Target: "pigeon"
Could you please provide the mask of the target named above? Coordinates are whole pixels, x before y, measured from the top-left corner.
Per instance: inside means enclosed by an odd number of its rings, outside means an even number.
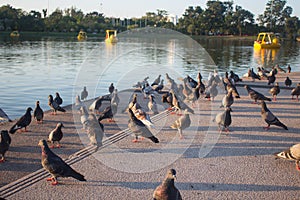
[[[288,77],[286,77],[285,82],[285,86],[290,87],[292,84],[292,80]]]
[[[0,108],[0,122],[5,121],[12,122],[12,121],[4,111]]]
[[[1,160],[0,158],[0,163],[5,162],[5,154],[9,148],[11,141],[11,139],[7,130],[1,130],[0,137],[0,153],[2,156]]]
[[[187,78],[184,78],[183,81],[183,91],[182,89],[183,95],[186,97],[184,98],[188,98],[190,94],[194,93],[193,92],[192,88],[188,82]]]
[[[273,125],[281,127],[285,129],[286,130],[288,130],[287,126],[285,125],[281,122],[279,120],[267,107],[265,102],[263,101],[261,101],[261,115],[262,119],[269,125],[263,129],[268,130],[270,127],[270,125]]]
[[[296,87],[291,91],[292,99],[294,98],[292,97],[296,95],[297,101],[299,101],[298,97],[300,94],[300,83],[298,83]]]
[[[118,92],[116,88],[112,94],[111,100],[110,104],[111,103],[112,114],[115,116],[117,113],[117,111],[120,100],[118,96]]]
[[[256,103],[257,101],[258,100],[271,101],[271,99],[256,91],[251,88],[249,88],[251,87],[247,85],[243,86],[247,89],[248,95],[251,96],[249,97],[255,101],[252,103]]]
[[[129,116],[130,118],[128,122],[128,128],[132,131],[135,136],[135,140],[134,138],[133,142],[138,142],[138,136],[140,136],[145,137],[149,139],[153,142],[155,143],[159,143],[159,142],[158,138],[155,137],[148,128],[142,121],[137,118],[136,117],[132,110],[133,109],[128,109]]]
[[[161,75],[159,75],[153,82],[151,85],[151,86],[158,85],[159,85],[159,84],[161,80],[160,81]]]
[[[88,118],[89,114],[87,109],[86,106],[82,106],[80,110],[81,112],[80,120],[84,130],[88,129],[87,128],[88,122]]]
[[[267,75],[264,70],[261,69],[261,67],[258,67],[257,70],[258,72],[257,73],[261,79],[266,78],[267,78]]]
[[[164,87],[164,79],[161,79],[160,84],[155,86],[155,85],[151,87],[154,89],[154,91],[158,92],[162,92],[161,91]]]
[[[300,157],[300,143],[296,144],[292,146],[288,149],[284,150],[284,151],[273,154],[278,158],[281,158],[289,160],[295,160],[296,166],[296,168],[299,172],[300,170],[300,165],[299,167]]]
[[[107,106],[100,114],[99,119],[98,117],[98,121],[100,121],[104,119],[108,119],[109,122],[114,122],[113,117],[114,116],[112,112],[112,108],[111,106]]]
[[[186,128],[190,127],[191,121],[189,114],[187,110],[184,110],[184,114],[173,123],[170,127],[173,129],[177,129],[179,134],[180,139],[183,139],[182,130],[186,129]]]
[[[198,85],[200,94],[203,94],[205,91],[205,86],[203,82],[202,81],[202,76],[200,72],[199,72],[197,76],[198,81]]]
[[[40,106],[40,102],[38,101],[36,101],[36,106],[33,113],[33,116],[37,123],[43,123],[44,112],[43,111]]]
[[[229,132],[229,126],[230,126],[232,122],[231,115],[232,109],[229,107],[228,107],[224,109],[226,110],[216,115],[215,120],[218,125],[220,133],[221,132],[222,132],[221,126],[223,126],[224,127],[226,132]]]
[[[273,97],[273,101],[274,101],[278,100],[276,98],[277,96],[280,92],[280,90],[278,82],[277,82],[274,87],[272,87],[269,91],[269,92]]]
[[[289,73],[291,73],[291,68],[289,64],[287,67],[288,74]]]
[[[97,119],[94,113],[90,113],[88,117],[88,123],[87,130],[87,134],[90,140],[90,144],[93,145],[97,145],[97,147],[103,146],[102,145],[102,141],[104,134],[104,127],[102,123],[98,120]]]
[[[270,75],[270,76],[267,77],[268,81],[268,85],[274,84],[275,80],[276,80],[275,73],[273,71],[273,69]]]
[[[174,169],[168,169],[166,177],[160,185],[155,188],[153,195],[153,200],[183,200],[179,191],[176,187],[174,183],[174,181],[176,178],[176,170]]]
[[[173,103],[172,98],[172,94],[170,93],[166,93],[162,95],[162,97],[161,101],[164,103],[168,103],[169,105],[169,106],[168,110],[172,110],[173,108],[173,106],[172,101]]]
[[[148,108],[150,112],[152,112],[153,115],[155,115],[159,113],[158,111],[157,104],[155,100],[155,96],[154,95],[150,95],[149,97]]]
[[[101,96],[99,97],[90,105],[89,110],[95,112],[99,113],[97,112],[99,112],[99,108],[101,107],[103,100],[104,102],[104,98],[105,97]]]
[[[31,114],[32,108],[30,107],[28,107],[25,114],[10,128],[9,133],[13,134],[18,130],[24,128],[25,130],[26,133],[27,131],[26,127],[31,123],[32,118]]]
[[[148,127],[150,128],[154,128],[154,125],[151,120],[149,114],[147,114],[145,110],[136,103],[132,108],[131,106],[131,109],[133,112],[136,118],[138,119]]]
[[[144,96],[144,98],[145,98],[149,97],[147,96],[153,93],[154,92],[153,88],[148,84],[150,83],[147,83],[143,85],[142,88],[142,92]]]
[[[56,115],[57,111],[66,112],[66,110],[61,107],[53,100],[53,96],[51,95],[49,95],[48,98],[48,104],[52,111],[51,115],[52,113],[52,115]]]
[[[80,96],[78,94],[75,99],[75,103],[74,106],[75,110],[80,111],[81,107],[84,107],[82,106],[86,107],[84,103],[80,100]]]
[[[111,94],[112,94],[115,88],[113,84],[114,83],[111,83],[108,89],[110,95]]]
[[[228,107],[232,107],[230,106],[234,103],[234,99],[232,94],[232,90],[229,90],[231,91],[227,91],[229,92],[224,96],[222,100],[222,103],[221,107],[226,107],[224,108]]]
[[[58,183],[57,177],[72,177],[80,181],[86,181],[86,180],[83,175],[77,172],[73,169],[64,161],[58,156],[50,150],[45,140],[40,140],[38,144],[41,148],[42,152],[42,156],[41,163],[45,170],[49,172],[52,176],[52,177],[47,179],[47,181],[52,181],[51,185],[57,185]]]
[[[234,80],[234,82],[242,82],[242,78],[241,80],[237,74],[235,74],[231,69],[229,77],[230,78]]]
[[[286,70],[285,70],[281,67],[278,65],[275,66],[275,67],[279,72],[283,72],[286,73]]]
[[[230,91],[232,91],[232,95],[236,98],[240,98],[240,96],[238,91],[236,87],[234,87],[236,86],[230,83],[228,83],[226,87],[227,92]]]
[[[253,82],[255,81],[255,79],[261,80],[260,76],[259,76],[253,71],[253,67],[251,70],[249,68],[248,73],[248,77],[251,77]]]
[[[170,91],[170,92],[172,95],[172,104],[176,111],[179,111],[187,109],[188,112],[194,114],[194,110],[191,108],[189,106],[179,99],[178,99],[173,90]]]
[[[209,102],[210,100],[214,101],[214,99],[218,94],[217,84],[215,82],[213,83],[212,84],[207,91],[206,94],[205,98],[208,98]]]
[[[88,96],[88,92],[86,88],[86,86],[84,86],[83,91],[81,93],[81,100],[86,100]]]
[[[187,78],[187,82],[189,85],[189,87],[194,88],[196,88],[198,84],[198,82],[196,81],[188,75],[187,74],[186,80]]]
[[[59,93],[57,92],[56,91],[56,95],[54,99],[54,100],[59,106],[63,103],[63,99],[61,98]]]
[[[57,123],[56,127],[50,132],[48,139],[49,143],[50,141],[52,145],[51,148],[55,148],[54,143],[57,142],[57,146],[55,147],[59,148],[61,147],[60,142],[60,141],[63,137],[62,127],[64,127],[62,123]]]

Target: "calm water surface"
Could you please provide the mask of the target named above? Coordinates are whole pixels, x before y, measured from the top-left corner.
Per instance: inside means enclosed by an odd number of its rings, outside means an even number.
[[[285,42],[280,50],[254,51],[252,45],[252,41],[235,40],[220,38],[212,38],[200,39],[198,43],[188,37],[171,32],[155,33],[136,32],[132,34],[119,34],[119,41],[116,45],[106,44],[100,39],[95,38],[80,42],[73,38],[48,38],[28,39],[24,38],[14,41],[9,38],[0,38],[0,68],[1,72],[0,91],[0,106],[12,119],[20,117],[28,106],[35,107],[35,101],[39,100],[43,109],[48,111],[47,99],[48,95],[59,91],[64,100],[63,106],[72,103],[75,96],[81,92],[83,86],[87,86],[91,98],[105,94],[110,83],[113,82],[119,90],[128,88],[148,75],[150,83],[160,74],[169,73],[173,78],[182,77],[188,74],[195,78],[199,70],[205,78],[208,74],[216,68],[222,76],[225,71],[233,70],[242,76],[251,67],[264,66],[268,68],[276,64],[283,66],[290,64],[294,71],[300,71],[300,44],[296,42]]]

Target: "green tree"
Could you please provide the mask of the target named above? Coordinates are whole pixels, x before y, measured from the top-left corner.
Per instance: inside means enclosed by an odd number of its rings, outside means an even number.
[[[264,26],[266,26],[270,31],[279,32],[283,32],[286,19],[289,18],[293,11],[291,7],[287,6],[286,5],[286,0],[269,0],[266,5],[266,7],[264,13],[259,15],[257,19],[259,23],[259,25]]]
[[[299,28],[299,21],[298,17],[295,16],[293,17],[286,18],[285,26],[285,30],[289,39],[291,39],[295,40],[297,35],[297,32]]]
[[[235,11],[233,15],[233,25],[237,27],[240,37],[242,34],[242,29],[246,27],[247,25],[248,24],[253,25],[254,21],[254,15],[250,12],[249,11],[244,9],[240,6],[237,5],[235,8]]]

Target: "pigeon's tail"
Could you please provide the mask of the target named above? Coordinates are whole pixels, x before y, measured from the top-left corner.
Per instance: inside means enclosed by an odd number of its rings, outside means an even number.
[[[155,143],[159,143],[158,137],[157,139],[155,136],[150,136],[152,137],[148,137],[151,141]]]
[[[9,133],[13,134],[18,130],[21,128],[16,125],[14,125],[14,126],[10,128]]]
[[[57,110],[62,112],[66,112],[66,110],[64,108],[60,107],[59,106]]]
[[[79,173],[75,171],[73,171],[70,176],[80,181],[86,181],[86,180],[83,175],[82,175]]]
[[[272,99],[267,97],[264,97],[263,100],[268,101],[272,101]]]
[[[278,122],[275,123],[277,124],[274,124],[285,129],[286,130],[288,130],[287,126],[282,123],[283,122],[278,121]]]

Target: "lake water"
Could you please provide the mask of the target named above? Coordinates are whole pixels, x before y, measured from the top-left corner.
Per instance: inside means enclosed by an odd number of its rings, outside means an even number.
[[[210,72],[217,68],[221,75],[226,71],[232,70],[242,76],[251,67],[264,66],[268,69],[275,64],[282,66],[291,65],[293,71],[299,71],[300,65],[300,44],[296,42],[285,42],[279,50],[270,50],[254,51],[251,41],[236,40],[220,38],[209,38],[201,39],[197,42],[186,36],[173,31],[155,28],[147,28],[118,34],[119,41],[116,45],[106,43],[100,38],[89,38],[85,41],[77,41],[76,36],[69,38],[42,37],[38,38],[22,38],[15,40],[5,37],[0,37],[0,68],[1,72],[0,91],[0,106],[12,119],[20,117],[25,111],[28,106],[35,107],[36,100],[40,101],[43,109],[48,110],[47,100],[48,95],[59,91],[64,100],[63,105],[72,104],[75,96],[81,92],[83,86],[87,86],[90,99],[108,93],[108,86],[112,83],[120,90],[132,87],[138,81],[142,81],[147,75],[151,83],[160,73],[164,79],[166,72],[174,78],[183,77],[188,74],[195,78],[199,70],[205,78]]]

